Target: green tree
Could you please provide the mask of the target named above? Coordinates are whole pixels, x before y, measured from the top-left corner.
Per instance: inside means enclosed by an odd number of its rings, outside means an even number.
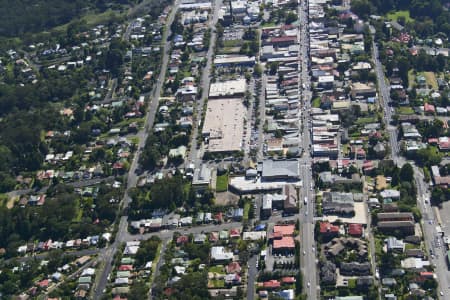
[[[296,21],[298,20],[298,18],[297,14],[291,11],[287,14],[286,19],[286,24],[291,24]]]
[[[414,179],[414,171],[412,165],[408,163],[405,163],[400,170],[400,175],[399,173],[400,179],[401,181],[408,182],[412,182]]]
[[[366,19],[373,11],[373,5],[367,0],[355,0],[351,2],[351,10],[360,17]]]

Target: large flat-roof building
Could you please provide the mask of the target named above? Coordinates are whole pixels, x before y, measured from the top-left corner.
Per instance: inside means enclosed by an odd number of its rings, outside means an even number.
[[[221,98],[228,97],[226,98],[237,97],[243,97],[245,93],[246,89],[246,82],[245,78],[241,78],[241,79],[225,81],[226,82],[216,82],[211,84],[209,92],[209,98]]]
[[[261,171],[261,176],[263,180],[298,180],[300,177],[299,167],[299,163],[298,159],[294,159],[278,160],[267,159],[262,162],[259,167]]]
[[[226,99],[212,99],[208,101],[206,116],[202,132],[203,137],[208,139],[206,146],[206,152],[227,152],[240,151],[242,147],[242,143],[244,128],[244,118],[246,114],[246,110],[241,99],[235,98],[228,98]]]
[[[251,67],[255,65],[255,61],[256,61],[254,56],[250,57],[245,55],[223,55],[221,56],[217,56],[214,60],[214,65],[217,67],[227,67],[240,66],[244,66]]]

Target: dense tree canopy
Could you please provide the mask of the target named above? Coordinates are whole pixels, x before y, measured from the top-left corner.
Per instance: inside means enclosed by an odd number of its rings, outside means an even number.
[[[69,22],[73,19],[81,15],[90,9],[95,9],[101,12],[111,5],[133,3],[139,1],[125,0],[98,0],[94,1],[84,0],[33,0],[29,1],[19,0],[0,0],[0,35],[7,36],[18,36],[26,33],[37,32],[51,28]]]
[[[442,32],[448,36],[450,35],[450,12],[443,7],[447,0],[415,0],[411,1],[407,0],[354,0],[352,3],[352,10],[358,15],[363,18],[367,18],[371,14],[378,14],[382,15],[392,11],[406,10],[409,11],[410,15],[414,20],[414,24],[411,24],[413,30],[421,36],[424,37],[431,34]]]

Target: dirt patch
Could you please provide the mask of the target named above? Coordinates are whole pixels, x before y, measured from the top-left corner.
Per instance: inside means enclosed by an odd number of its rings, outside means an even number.
[[[386,179],[384,176],[380,175],[379,174],[376,178],[376,188],[379,192],[380,191],[387,188],[387,184]]]
[[[239,197],[229,192],[219,192],[221,193],[216,193],[216,195],[215,204],[218,205],[224,206],[231,205],[235,205],[238,203],[239,199]]]

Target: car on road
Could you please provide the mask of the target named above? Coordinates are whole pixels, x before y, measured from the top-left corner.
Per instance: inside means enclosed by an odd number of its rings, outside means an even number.
[[[310,282],[309,283],[308,281],[307,286],[310,287]]]
[[[306,251],[304,249],[303,254],[304,255],[306,255]]]
[[[444,295],[443,291],[440,291],[440,296],[444,296]]]

